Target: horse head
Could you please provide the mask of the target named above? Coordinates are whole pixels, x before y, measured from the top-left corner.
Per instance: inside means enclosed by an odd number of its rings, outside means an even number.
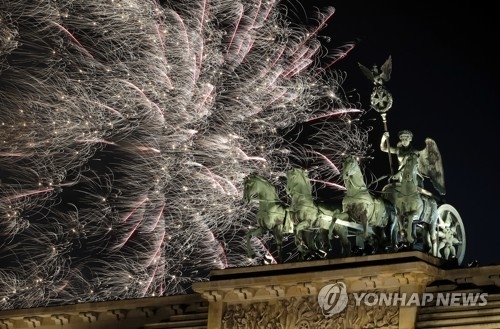
[[[308,175],[307,177],[307,173],[304,169],[298,168],[292,168],[287,171],[287,181],[286,190],[289,195],[297,194],[308,195],[312,195],[312,188]]]
[[[342,165],[342,172],[344,176],[352,176],[356,174],[360,169],[359,168],[358,160],[354,156],[350,155],[343,157]]]
[[[257,176],[255,173],[253,173],[245,177],[244,182],[244,187],[243,198],[246,202],[250,202],[250,200],[255,194],[254,187],[254,183]]]
[[[343,158],[342,173],[343,177],[345,186],[347,189],[354,188],[362,189],[366,189],[366,185],[364,181],[364,177],[359,164],[358,160],[355,156],[349,155]]]
[[[277,201],[278,197],[275,186],[269,182],[264,178],[256,174],[250,174],[245,178],[244,183],[244,188],[243,199],[248,202],[250,202],[251,198],[258,196],[259,200],[272,201]]]

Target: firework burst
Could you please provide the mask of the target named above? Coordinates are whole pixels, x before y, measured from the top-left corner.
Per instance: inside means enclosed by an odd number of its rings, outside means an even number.
[[[187,293],[193,281],[206,280],[210,269],[252,265],[257,261],[247,259],[243,235],[254,222],[254,209],[241,201],[243,177],[256,171],[276,182],[293,163],[315,164],[314,177],[339,183],[338,173],[332,167],[342,153],[366,153],[366,134],[351,120],[362,112],[341,99],[342,75],[326,69],[350,50],[350,44],[328,53],[316,36],[333,13],[333,8],[326,8],[313,27],[304,26],[288,21],[286,8],[277,1],[178,1],[164,2],[129,0],[86,1],[82,0],[0,1],[0,261],[0,308],[5,309]],[[282,137],[302,123],[308,123],[312,146]]]

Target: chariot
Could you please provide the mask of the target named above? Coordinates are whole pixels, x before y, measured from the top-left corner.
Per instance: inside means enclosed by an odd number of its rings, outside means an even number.
[[[255,256],[251,243],[252,238],[267,231],[271,231],[278,247],[278,260],[282,260],[282,243],[284,233],[294,236],[296,248],[302,260],[313,251],[317,253],[319,245],[327,249],[332,247],[332,239],[339,238],[341,247],[341,256],[350,256],[353,250],[365,249],[365,244],[370,245],[374,253],[395,252],[412,249],[425,251],[436,257],[448,260],[456,259],[459,265],[463,262],[466,244],[465,229],[461,218],[457,210],[449,204],[438,204],[437,198],[411,184],[414,190],[411,194],[400,188],[406,188],[403,183],[388,184],[381,193],[381,197],[375,197],[376,192],[369,190],[364,181],[363,175],[356,158],[348,156],[344,159],[342,173],[346,190],[341,204],[328,204],[315,200],[312,195],[311,183],[305,169],[293,168],[288,171],[286,189],[291,201],[290,205],[279,199],[275,187],[260,175],[250,175],[244,181],[244,199],[249,202],[252,198],[259,202],[259,208],[256,215],[258,227],[247,234],[248,256]],[[314,232],[321,240],[308,241],[304,238],[304,234]],[[407,163],[408,172],[414,172],[411,161]],[[329,250],[321,250],[325,256]],[[404,198],[397,193],[406,193]],[[351,249],[352,241],[356,247]]]

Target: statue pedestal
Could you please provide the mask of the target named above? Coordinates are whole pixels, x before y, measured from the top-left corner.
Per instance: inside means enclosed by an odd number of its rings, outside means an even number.
[[[470,268],[460,268],[454,264],[417,251],[399,253],[272,265],[225,269],[213,271],[208,282],[195,283],[192,288],[209,301],[208,329],[248,328],[398,328],[412,329],[418,327],[419,309],[435,307],[437,292],[450,292],[450,284],[467,278],[478,283],[496,284],[492,278],[500,274],[500,266],[486,267],[487,271],[472,273]],[[347,301],[343,308],[339,306],[341,293],[338,288],[325,289],[334,286],[345,287]],[[336,305],[342,309],[335,312],[330,312]],[[454,285],[451,291],[457,291],[458,285]],[[318,295],[323,296],[327,299],[318,300]]]

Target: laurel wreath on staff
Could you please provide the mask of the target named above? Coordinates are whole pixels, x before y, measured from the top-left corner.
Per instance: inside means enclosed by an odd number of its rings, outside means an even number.
[[[390,80],[392,69],[392,58],[390,55],[380,68],[380,69],[375,65],[370,69],[360,63],[358,65],[363,73],[373,84],[373,89],[370,100],[372,108],[374,108],[381,116],[384,127],[384,132],[388,132],[387,118],[386,114],[393,105],[393,98],[390,92],[385,88],[384,83]],[[389,151],[388,156],[391,175],[395,174],[393,172],[392,158]],[[388,150],[390,146],[388,139],[387,141]]]

